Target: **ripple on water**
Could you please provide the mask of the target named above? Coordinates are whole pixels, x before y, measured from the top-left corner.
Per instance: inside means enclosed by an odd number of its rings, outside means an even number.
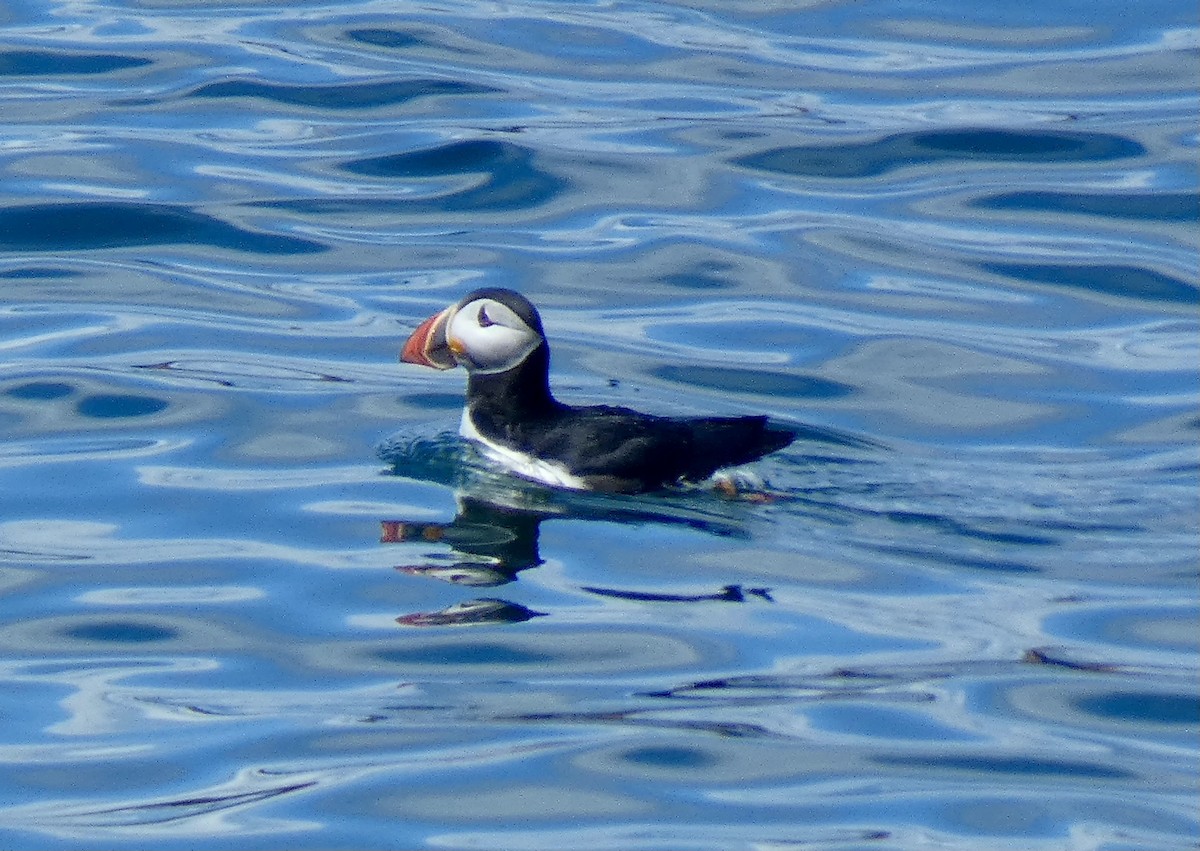
[[[399,49],[426,46],[436,44],[416,30],[403,30],[379,27],[368,27],[347,30],[345,34],[351,40],[364,44],[391,49]]]
[[[803,399],[834,399],[849,395],[854,391],[849,385],[812,376],[764,370],[740,369],[686,365],[665,365],[654,368],[650,373],[656,378],[706,389],[714,389],[726,393],[756,395],[774,398]]]
[[[1159,746],[1171,748],[1185,745],[1200,733],[1200,697],[1189,682],[1195,678],[1184,670],[1173,672],[1176,676],[1151,679],[1139,673],[1125,674],[1107,671],[1105,663],[1079,665],[1079,673],[1088,672],[1091,676],[1025,678],[984,683],[972,691],[971,702],[981,713],[1020,719],[1037,727],[1043,735],[1053,736],[1056,731],[1092,731],[1121,739],[1127,743],[1155,741]],[[1137,758],[1127,757],[1123,765],[1161,782],[1184,788],[1189,781],[1178,762],[1155,760],[1144,753]]]
[[[347,83],[324,85],[299,85],[275,84],[249,79],[235,79],[205,84],[188,95],[197,98],[259,98],[289,106],[299,106],[322,110],[333,109],[338,110],[365,109],[403,104],[418,98],[454,95],[483,95],[500,91],[490,87],[440,79],[410,79],[381,82]]]
[[[1197,285],[1149,268],[1116,264],[1084,264],[984,262],[978,265],[983,271],[1033,283],[1080,290],[1090,293],[1123,297],[1144,302],[1170,302],[1188,305],[1200,304],[1200,289]]]
[[[1054,614],[1045,620],[1044,627],[1048,634],[1064,639],[1086,640],[1106,646],[1116,651],[1152,654],[1164,659],[1163,654],[1179,654],[1182,662],[1200,650],[1200,633],[1195,629],[1200,620],[1200,610],[1191,605],[1176,605],[1156,607],[1141,605],[1120,605],[1106,604],[1084,606],[1079,609]]]
[[[172,244],[205,245],[217,248],[260,254],[305,254],[324,251],[326,247],[310,240],[274,233],[251,231],[181,205],[110,202],[35,203],[0,208],[0,251],[81,251]]]
[[[348,172],[366,177],[421,180],[439,177],[476,178],[450,191],[438,192],[431,196],[401,199],[402,208],[451,212],[524,210],[539,207],[560,194],[568,187],[565,181],[538,166],[534,151],[524,146],[496,140],[453,141],[433,148],[398,154],[357,159],[345,163],[343,167]]]
[[[1026,190],[985,195],[973,201],[971,205],[984,209],[1076,214],[1116,219],[1136,219],[1150,222],[1195,221],[1200,218],[1200,194],[1167,192],[1151,193],[1140,193],[1121,190],[1108,193],[1037,190]]]
[[[0,76],[24,76],[95,75],[108,74],[134,68],[144,67],[152,64],[152,60],[143,57],[117,54],[30,50],[0,50]]]
[[[169,404],[166,400],[154,397],[130,394],[96,394],[83,397],[76,403],[76,408],[80,415],[86,417],[104,419],[144,417],[165,410]]]
[[[783,781],[793,784],[817,783],[866,770],[866,765],[849,749],[839,756],[832,749],[799,741],[754,734],[749,724],[740,735],[700,739],[664,729],[654,735],[637,735],[590,749],[573,759],[573,764],[598,777],[615,778],[620,782],[653,785],[685,781],[703,788],[753,787]]]
[[[733,163],[751,169],[794,176],[857,179],[878,177],[898,169],[937,163],[977,161],[991,165],[1008,162],[1027,164],[1034,163],[1091,162],[1138,157],[1146,150],[1134,140],[1112,134],[1037,130],[1014,131],[978,128],[949,131],[925,131],[902,133],[867,142],[842,142],[830,145],[804,145],[775,148],[736,158]]]
[[[4,391],[5,395],[18,399],[37,400],[46,400],[61,399],[74,393],[76,389],[73,385],[61,382],[48,382],[41,381],[13,386]]]
[[[546,677],[605,676],[685,669],[702,662],[711,663],[728,652],[670,634],[631,630],[617,633],[580,627],[562,633],[558,631],[483,633],[407,634],[401,639],[384,639],[354,648],[347,644],[312,648],[309,661],[319,669],[366,670],[402,677],[418,676],[439,681],[474,677],[523,676]]]
[[[170,614],[142,613],[117,616],[110,614],[82,614],[28,619],[19,623],[0,626],[0,635],[11,652],[41,658],[50,653],[61,659],[93,655],[118,656],[132,652],[146,652],[162,656],[212,653],[246,647],[250,634],[236,627],[222,625],[211,620],[175,612]]]
[[[165,641],[175,638],[178,634],[175,629],[149,623],[115,619],[110,619],[77,625],[64,629],[63,634],[69,639],[87,643],[112,644],[136,644]]]

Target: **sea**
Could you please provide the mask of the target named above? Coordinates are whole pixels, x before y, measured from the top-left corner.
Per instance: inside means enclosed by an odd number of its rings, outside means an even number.
[[[0,847],[16,849],[371,849],[1176,851],[1200,847],[1200,13],[1186,0],[990,3],[919,0],[425,0],[6,0],[0,8]],[[676,416],[763,414],[798,433],[794,444],[741,472],[737,490],[697,486],[625,497],[541,487],[493,467],[457,434],[466,376],[398,362],[399,348],[420,322],[480,286],[518,289],[542,311],[558,398]]]

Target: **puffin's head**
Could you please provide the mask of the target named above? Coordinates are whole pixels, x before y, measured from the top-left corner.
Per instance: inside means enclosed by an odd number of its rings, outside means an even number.
[[[424,321],[405,342],[400,361],[442,369],[449,369],[460,365],[475,373],[500,373],[516,367],[545,340],[542,325],[537,311],[525,297],[511,289],[485,288],[470,293],[457,303]]]

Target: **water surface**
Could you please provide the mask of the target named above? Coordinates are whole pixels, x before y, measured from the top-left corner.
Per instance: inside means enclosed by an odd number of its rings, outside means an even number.
[[[969,847],[1179,849],[1197,844],[1198,456],[1196,10],[1183,2],[1056,4],[1027,8],[923,3],[695,4],[205,4],[132,2],[10,3],[0,18],[0,845],[35,848],[546,848]],[[767,413],[797,428],[799,441],[758,466],[772,497],[731,500],[700,491],[622,498],[548,491],[487,470],[455,436],[464,378],[396,363],[397,348],[421,319],[483,285],[518,287],[543,309],[560,396],[666,413]]]

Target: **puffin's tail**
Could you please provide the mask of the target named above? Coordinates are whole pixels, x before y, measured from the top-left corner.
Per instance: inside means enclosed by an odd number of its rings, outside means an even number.
[[[706,469],[694,469],[689,477],[710,475],[716,469],[748,463],[787,446],[796,438],[795,431],[770,423],[766,416],[727,417],[704,418],[692,420],[695,460]]]

